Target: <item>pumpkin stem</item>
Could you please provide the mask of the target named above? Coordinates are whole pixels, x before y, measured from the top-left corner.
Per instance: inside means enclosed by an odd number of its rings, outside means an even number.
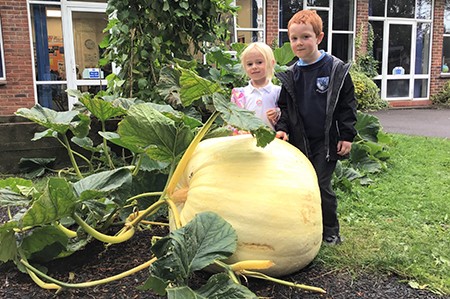
[[[215,111],[204,124],[201,129],[198,133],[194,138],[188,147],[183,155],[167,185],[166,193],[171,197],[177,184],[181,177],[183,173],[197,146],[206,134],[212,125],[215,120],[220,114],[218,111]]]

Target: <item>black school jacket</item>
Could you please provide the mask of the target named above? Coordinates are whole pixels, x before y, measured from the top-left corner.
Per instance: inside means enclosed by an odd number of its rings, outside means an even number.
[[[345,63],[333,56],[332,67],[327,94],[326,115],[324,133],[325,139],[324,141],[327,160],[336,160],[343,157],[337,156],[337,141],[342,140],[352,142],[357,133],[355,128],[356,118],[356,100],[354,94],[354,86],[349,73],[351,63]],[[307,157],[311,157],[311,152],[304,128],[303,121],[298,111],[294,86],[294,79],[293,68],[296,67],[294,63],[287,71],[276,74],[276,77],[282,82],[282,87],[278,103],[281,110],[281,116],[278,122],[275,126],[276,131],[283,131],[289,134],[289,142],[301,150]]]

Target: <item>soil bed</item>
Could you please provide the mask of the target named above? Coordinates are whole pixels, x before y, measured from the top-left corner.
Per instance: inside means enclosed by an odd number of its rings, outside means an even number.
[[[349,299],[358,298],[378,298],[437,299],[450,298],[449,296],[439,296],[424,290],[414,290],[394,276],[386,277],[375,276],[365,273],[356,274],[352,273],[331,271],[313,262],[313,263],[301,271],[284,278],[284,280],[320,287],[327,290],[327,294],[316,294],[256,279],[250,279],[244,284],[260,297],[277,299],[294,298],[314,299],[319,298]],[[151,235],[163,236],[163,229],[157,227],[156,231],[145,231],[137,232],[135,236],[127,242],[106,248],[102,243],[95,241],[87,245],[85,249],[76,253],[65,259],[53,261],[45,265],[49,269],[48,274],[60,280],[69,282],[69,275],[73,273],[72,283],[82,282],[104,278],[117,274],[140,264],[150,259]],[[55,295],[55,291],[41,289],[31,279],[28,275],[21,273],[12,264],[2,264],[0,268],[0,298],[31,298],[35,299],[48,298],[121,298],[165,298],[148,291],[144,292],[136,289],[136,287],[142,285],[148,277],[148,271],[144,270],[134,275],[112,283],[91,288],[65,290],[59,294]],[[193,277],[191,287],[195,289],[206,281],[210,274],[203,272],[199,272]]]

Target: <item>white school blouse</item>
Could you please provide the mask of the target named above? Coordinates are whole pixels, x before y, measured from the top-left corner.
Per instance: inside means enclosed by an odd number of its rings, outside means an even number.
[[[277,102],[282,87],[275,85],[270,81],[266,86],[260,88],[256,88],[252,86],[250,82],[247,86],[243,87],[239,87],[233,88],[232,92],[231,101],[240,107],[254,112],[256,116],[262,120],[266,124],[273,129],[274,129],[273,125],[268,119],[266,115],[266,111],[271,108],[275,108],[278,107]]]

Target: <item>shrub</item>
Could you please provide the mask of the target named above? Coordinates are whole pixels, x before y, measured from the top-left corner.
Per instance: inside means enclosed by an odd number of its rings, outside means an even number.
[[[352,78],[355,88],[355,96],[358,102],[357,110],[364,111],[368,111],[379,110],[388,107],[387,101],[382,100],[379,94],[379,88],[367,75],[357,69],[352,68],[351,73]]]
[[[450,106],[450,81],[447,81],[443,88],[440,92],[436,94],[431,96],[430,99],[433,105],[439,105]]]

